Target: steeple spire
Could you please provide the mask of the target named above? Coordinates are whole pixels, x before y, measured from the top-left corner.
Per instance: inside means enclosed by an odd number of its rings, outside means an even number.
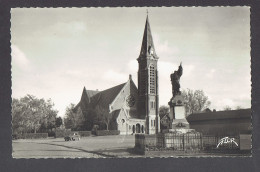
[[[158,58],[156,54],[154,45],[151,31],[149,20],[148,13],[148,9],[147,11],[147,16],[145,26],[143,37],[141,49],[141,51],[138,59],[145,58],[149,56],[153,56],[154,58]]]

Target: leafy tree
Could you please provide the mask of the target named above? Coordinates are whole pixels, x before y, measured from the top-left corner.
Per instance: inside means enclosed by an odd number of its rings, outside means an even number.
[[[160,119],[164,117],[165,115],[169,113],[169,107],[164,105],[162,105],[161,107],[160,105],[159,112]]]
[[[55,126],[58,127],[60,127],[62,124],[62,119],[63,118],[59,117],[57,118],[56,118],[55,122]]]
[[[208,97],[204,94],[203,90],[196,90],[194,91],[190,89],[186,89],[188,90],[184,90],[182,93],[184,96],[185,101],[185,105],[186,115],[188,115],[195,112],[200,112],[204,110],[209,107],[211,103],[208,99]]]
[[[76,113],[74,111],[75,105],[71,103],[67,108],[66,106],[66,109],[64,123],[66,129],[70,129],[74,127],[75,123],[74,118],[75,120]]]
[[[100,122],[105,124],[106,126],[106,130],[110,129],[109,128],[109,125],[112,119],[112,115],[111,112],[110,114],[108,110],[100,106],[98,106],[97,109],[97,113],[98,119]]]
[[[99,123],[97,113],[96,114],[95,110],[91,109],[89,109],[85,112],[87,113],[84,113],[85,120],[85,124],[86,130],[92,130],[94,125]]]
[[[65,118],[64,120],[65,128],[75,130],[84,130],[85,128],[85,116],[84,116],[80,107],[76,109],[75,110],[75,106],[74,104],[70,104],[66,109]]]
[[[54,127],[53,122],[55,125],[55,119],[57,115],[58,111],[53,109],[54,104],[52,103],[50,99],[46,101],[43,99],[39,99],[32,95],[27,95],[19,99],[13,99],[12,104],[12,113],[13,121],[12,119],[13,127],[13,132],[16,133],[34,132],[35,133],[41,128],[50,129]]]

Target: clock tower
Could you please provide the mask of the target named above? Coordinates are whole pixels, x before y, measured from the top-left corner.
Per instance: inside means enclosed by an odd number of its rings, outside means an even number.
[[[157,63],[159,58],[156,53],[151,32],[150,23],[149,25],[148,13],[147,15],[141,48],[140,54],[137,60],[139,64],[138,75],[138,110],[141,116],[143,116],[146,120],[146,124],[145,128],[146,134],[154,134],[158,133],[160,129],[159,108],[158,85],[158,76]]]

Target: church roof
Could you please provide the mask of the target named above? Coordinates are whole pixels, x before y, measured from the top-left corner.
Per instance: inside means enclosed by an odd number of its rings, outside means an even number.
[[[97,91],[93,90],[86,90],[85,86],[83,89],[81,100],[86,101],[85,103],[89,104],[88,103],[90,102],[90,98],[100,92],[96,90]]]
[[[202,113],[197,113],[191,114],[186,118],[189,123],[192,121],[198,121],[215,120],[231,119],[238,118],[251,118],[251,109],[242,109],[238,110],[234,110],[224,111],[208,112]]]
[[[155,51],[152,35],[151,31],[151,27],[150,27],[148,15],[147,15],[145,27],[143,37],[142,43],[141,50],[140,54],[139,59],[147,57],[150,53],[149,52],[152,47],[153,53],[153,55],[158,58]]]
[[[107,108],[109,107],[109,103],[110,105],[119,93],[126,83],[124,83],[119,85],[118,85],[108,89],[102,91],[98,93],[92,97],[91,98],[91,103],[93,108],[97,106],[97,105]]]
[[[86,95],[90,98],[100,92],[101,91],[95,90],[86,90],[85,87],[84,88],[86,92]]]
[[[91,96],[92,97],[98,93],[100,91],[94,90],[86,90],[86,89],[84,86],[82,93],[81,99],[79,103],[75,106],[74,110],[78,109],[79,106],[81,106],[82,110],[86,110],[87,107],[90,103]]]

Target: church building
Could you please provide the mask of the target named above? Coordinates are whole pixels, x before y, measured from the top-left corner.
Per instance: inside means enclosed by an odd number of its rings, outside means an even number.
[[[139,64],[138,73],[138,88],[137,88],[130,74],[128,81],[124,83],[102,91],[88,90],[84,87],[80,102],[75,106],[76,111],[80,109],[83,113],[91,112],[100,113],[104,112],[103,116],[109,114],[111,118],[108,125],[108,130],[119,130],[121,135],[126,135],[138,133],[153,134],[159,133],[160,128],[159,109],[158,78],[157,63],[159,58],[156,53],[153,41],[149,20],[147,15],[143,37],[140,54],[137,60]]]

